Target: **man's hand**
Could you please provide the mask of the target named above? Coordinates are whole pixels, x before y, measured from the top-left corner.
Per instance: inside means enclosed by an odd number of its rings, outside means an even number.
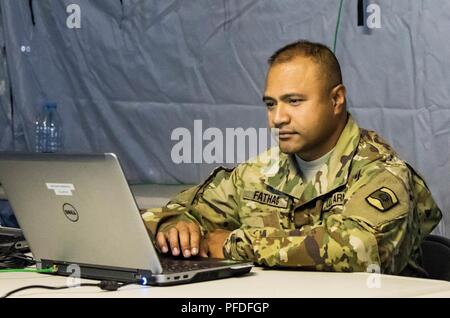
[[[158,232],[156,238],[158,246],[163,253],[169,252],[169,246],[173,256],[179,256],[181,251],[185,258],[192,256],[198,255],[202,257],[224,258],[223,251],[223,245],[230,232],[225,230],[219,229],[209,233],[206,238],[202,239],[199,227],[196,223],[187,221],[181,221],[162,231]]]
[[[163,253],[167,253],[169,250],[169,246],[174,256],[180,255],[180,250],[185,258],[199,254],[201,257],[208,257],[207,252],[201,243],[201,234],[199,226],[196,223],[187,221],[181,221],[163,231],[157,233],[156,239],[158,246]]]
[[[231,232],[226,230],[218,229],[216,231],[210,232],[206,239],[206,245],[207,251],[209,256],[213,258],[219,258],[223,259],[224,257],[223,250],[223,246],[225,241],[230,234]]]

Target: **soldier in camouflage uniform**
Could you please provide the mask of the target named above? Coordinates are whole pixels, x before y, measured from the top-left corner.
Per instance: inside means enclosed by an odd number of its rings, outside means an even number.
[[[267,106],[270,127],[279,128],[279,147],[271,149],[255,158],[232,169],[217,168],[205,182],[181,193],[162,208],[148,210],[142,215],[147,226],[157,237],[157,243],[162,252],[182,253],[187,257],[194,255],[231,258],[237,260],[251,260],[264,266],[293,267],[308,270],[331,271],[378,271],[391,274],[422,275],[420,245],[423,239],[439,222],[441,214],[422,178],[405,162],[401,160],[390,146],[374,132],[360,128],[345,107],[345,88],[341,82],[339,65],[333,53],[323,45],[302,41],[282,48],[271,58],[264,99]],[[306,179],[298,165],[295,155],[307,161],[326,159],[310,179]]]

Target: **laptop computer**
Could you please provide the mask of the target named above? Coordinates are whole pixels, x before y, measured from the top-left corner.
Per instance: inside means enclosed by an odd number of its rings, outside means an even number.
[[[248,273],[253,266],[253,262],[240,262],[204,258],[186,259],[160,256],[155,248],[153,235],[147,231],[132,193],[127,182],[117,156],[111,153],[101,154],[48,154],[0,153],[0,180],[14,212],[39,268],[56,267],[56,274],[70,276],[80,274],[81,277],[103,280],[113,280],[153,285],[169,285],[194,282],[228,277]]]

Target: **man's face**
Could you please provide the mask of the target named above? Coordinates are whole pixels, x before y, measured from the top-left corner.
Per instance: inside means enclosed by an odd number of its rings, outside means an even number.
[[[269,128],[279,128],[279,147],[282,152],[290,154],[296,153],[305,160],[315,160],[330,150],[327,143],[337,128],[338,118],[334,113],[333,100],[328,85],[321,75],[321,69],[311,58],[297,57],[290,61],[271,65],[267,76],[265,92],[263,99],[267,107]]]

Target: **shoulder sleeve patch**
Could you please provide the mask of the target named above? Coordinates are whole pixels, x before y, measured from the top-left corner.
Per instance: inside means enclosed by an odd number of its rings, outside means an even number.
[[[397,219],[407,216],[412,209],[409,188],[407,188],[408,180],[408,171],[399,168],[398,175],[393,175],[389,170],[380,171],[374,175],[366,174],[362,174],[360,180],[354,184],[352,189],[349,189],[348,201],[344,204],[343,215],[350,217],[360,218],[372,226],[377,227]]]
[[[371,205],[380,211],[384,212],[387,211],[393,207],[399,202],[397,197],[394,192],[390,189],[386,187],[382,187],[372,193],[367,197],[366,196],[366,201]]]

